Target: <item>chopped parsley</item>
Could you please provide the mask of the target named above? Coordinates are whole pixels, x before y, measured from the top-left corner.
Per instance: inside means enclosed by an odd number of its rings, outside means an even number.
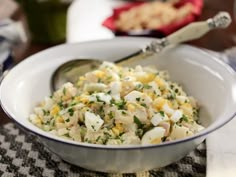
[[[98,136],[95,141],[98,142],[100,140],[101,136]]]
[[[69,133],[65,133],[67,134],[63,134],[65,135],[63,136],[70,137]]]
[[[176,98],[176,94],[173,92],[171,93],[167,96],[167,99],[172,100],[174,100]]]
[[[75,103],[71,103],[70,106],[72,107],[78,104],[74,102]]]
[[[147,84],[144,84],[143,87],[144,89],[148,89],[152,88],[152,86]]]
[[[141,84],[137,84],[136,87],[137,90],[139,90],[143,88],[143,85]]]
[[[162,142],[165,142],[167,138],[166,136],[161,138]]]
[[[119,135],[121,137],[124,133],[125,135],[125,132],[121,132]]]
[[[89,101],[88,105],[89,104],[93,104],[95,102],[93,101]]]
[[[114,116],[113,112],[109,112],[109,113],[108,115],[111,120],[112,118],[113,120]]]
[[[124,111],[122,111],[122,114],[124,115],[128,114]]]
[[[96,96],[97,102],[102,102],[104,104],[106,103],[102,100],[101,99],[97,94]]]
[[[193,116],[198,117],[199,117],[199,109],[194,109],[193,112]]]
[[[140,101],[141,98],[139,97],[135,99],[137,100],[135,101]]]
[[[107,79],[107,80],[111,80],[112,78],[112,76],[108,76]]]
[[[74,115],[74,111],[71,107],[69,110],[68,108],[68,112],[70,116],[73,116]]]
[[[113,102],[113,104],[117,106],[118,109],[120,110],[125,108],[126,102],[124,100],[120,100],[120,101]]]
[[[63,95],[66,95],[66,88],[64,86],[63,91]]]
[[[50,114],[50,113],[47,109],[47,111],[44,109],[42,109],[44,117],[45,116],[46,116]]]
[[[112,136],[108,133],[110,132],[104,132],[104,136],[105,135],[110,138]]]
[[[145,103],[141,103],[140,105],[146,108],[147,108],[147,105]]]
[[[175,93],[179,93],[179,89],[177,88],[173,91],[175,91]]]
[[[159,112],[163,118],[165,115],[164,111],[161,111]]]
[[[62,101],[57,103],[60,108],[64,108],[63,102]]]
[[[99,114],[102,114],[104,112],[103,107],[104,106],[100,106],[100,108],[98,110]]]
[[[183,114],[183,115],[180,119],[180,123],[183,121],[188,122],[188,117]]]
[[[142,137],[144,133],[145,132],[141,129],[137,129],[135,133],[136,133],[136,134],[139,138],[143,138]]]
[[[94,125],[91,125],[92,128],[95,132],[95,128]]]
[[[137,119],[139,118],[134,115],[133,120],[134,118],[134,123],[139,127],[137,128],[142,128],[143,126],[143,125],[139,119]]]

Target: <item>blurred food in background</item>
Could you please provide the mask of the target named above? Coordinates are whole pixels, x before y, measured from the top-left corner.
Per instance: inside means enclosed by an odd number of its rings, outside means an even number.
[[[191,22],[195,21],[200,14],[203,6],[203,0],[174,0],[162,1],[158,1],[140,2],[130,2],[120,7],[114,8],[112,16],[108,17],[103,23],[104,26],[111,30],[117,35],[141,35],[147,36],[162,37],[167,35],[188,24]],[[164,36],[158,36],[162,34]]]
[[[65,42],[66,36],[67,11],[72,1],[73,0],[16,0],[22,7],[26,15],[29,28],[31,35],[32,41],[36,43],[42,43],[55,44]]]
[[[130,9],[121,13],[117,19],[115,21],[116,28],[123,31],[134,30],[152,29],[156,29],[169,24],[175,21],[177,21],[181,20],[192,12],[193,6],[191,3],[187,3],[182,6],[179,8],[175,8],[174,5],[175,1],[161,2],[163,1],[156,1],[148,3],[147,3],[140,6],[137,6]]]

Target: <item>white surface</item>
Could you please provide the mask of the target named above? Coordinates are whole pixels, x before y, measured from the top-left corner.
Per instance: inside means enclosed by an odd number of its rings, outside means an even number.
[[[236,102],[236,80],[235,73],[225,64],[198,49],[184,45],[176,48],[170,48],[165,50],[159,55],[139,62],[139,64],[155,64],[160,70],[165,69],[169,70],[172,80],[176,81],[182,85],[187,92],[198,100],[201,106],[200,120],[204,126],[209,126],[197,135],[181,140],[174,141],[159,145],[155,145],[151,148],[145,148],[131,149],[135,146],[129,146],[130,150],[123,150],[116,146],[107,146],[79,143],[57,137],[49,134],[29,123],[28,117],[35,105],[46,96],[50,94],[50,78],[56,67],[65,62],[76,57],[95,58],[101,58],[112,61],[117,58],[127,55],[145,45],[153,39],[144,38],[116,38],[116,39],[104,41],[96,41],[88,43],[61,45],[44,51],[30,57],[22,62],[12,69],[4,79],[0,87],[0,97],[4,110],[17,122],[31,131],[50,139],[44,139],[44,143],[54,152],[70,163],[94,170],[110,172],[134,172],[144,170],[148,170],[157,167],[161,167],[173,162],[181,158],[191,151],[204,140],[206,134],[220,126],[230,119],[235,112]],[[152,156],[155,154],[161,160],[157,160]],[[218,139],[219,144],[222,140]],[[197,136],[202,134],[202,137]]]
[[[75,0],[69,9],[68,13],[67,36],[67,42],[69,43],[78,42],[82,42],[91,40],[106,39],[113,38],[114,34],[108,29],[102,26],[102,22],[108,17],[113,14],[112,13],[112,8],[123,4],[124,2],[117,0]]]
[[[236,131],[236,118],[235,118],[231,121],[225,126],[219,130],[210,135],[207,139],[207,177],[236,177],[236,143],[235,139]]]
[[[207,148],[207,177],[220,177],[224,176],[231,177],[236,177],[236,168],[235,170],[236,162],[236,143],[235,139],[236,129],[236,118],[235,118],[231,121],[225,126],[219,130],[208,136],[206,140]],[[225,62],[233,64],[234,62],[235,57],[236,53],[236,49],[235,48],[231,48],[221,53],[215,52],[207,50],[206,51],[211,54],[222,59],[223,60],[225,60]],[[231,56],[228,59],[227,56]]]

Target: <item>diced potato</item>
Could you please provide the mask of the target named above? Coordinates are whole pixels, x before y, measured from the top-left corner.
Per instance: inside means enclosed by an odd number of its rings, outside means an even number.
[[[69,133],[69,130],[66,128],[59,128],[61,129],[57,129],[59,130],[57,131],[59,136],[62,136]]]
[[[202,127],[204,126],[197,124],[199,123],[194,122],[191,128],[191,131],[192,129],[194,133],[196,133],[201,131],[206,128]]]
[[[89,101],[98,102],[103,102],[107,104],[109,104],[112,98],[110,95],[102,92],[98,92],[100,93],[95,93],[90,96],[89,97]]]
[[[174,112],[174,110],[170,107],[168,103],[165,103],[162,108],[163,111],[168,115],[172,115]]]
[[[185,96],[176,96],[176,98],[179,104],[183,104],[189,99]]]
[[[88,130],[91,131],[96,132],[100,129],[104,122],[100,117],[99,115],[95,115],[94,113],[89,112],[85,112],[85,124]]]
[[[170,126],[170,122],[160,122],[159,126],[164,128],[165,130],[165,134],[164,135],[165,137],[169,136],[170,128],[171,124]]]
[[[193,135],[193,132],[189,130],[189,128],[182,126],[180,126],[176,124],[174,124],[172,130],[171,134],[170,135],[171,139],[175,140],[178,139]]]
[[[44,112],[42,107],[35,107],[34,109],[35,115],[36,113],[39,117],[43,117],[44,116]]]
[[[115,114],[114,118],[116,123],[121,123],[126,125],[128,124],[132,124],[133,120],[131,117],[132,117],[132,116],[131,112],[126,111],[122,110],[117,110],[114,112]]]
[[[29,118],[30,121],[34,124],[38,126],[41,126],[42,125],[42,121],[37,115],[33,114],[31,114]]]
[[[167,84],[166,83],[163,79],[158,76],[156,76],[154,80],[156,82],[160,89],[165,89]]]
[[[74,139],[75,141],[79,141],[80,143],[81,139],[80,129],[78,125],[75,126],[71,127],[71,128],[69,132],[70,137]]]
[[[136,143],[136,145],[141,143],[141,142],[140,138],[136,135],[135,134],[134,132],[126,132],[128,133],[124,133],[121,137],[121,138],[123,141],[122,145],[123,144],[130,145],[131,144],[135,145]]]
[[[146,132],[143,136],[141,141],[142,143],[142,145],[151,144],[158,144],[162,142],[162,140],[161,140],[164,136],[165,133],[165,129],[161,127],[154,127],[154,128]]]
[[[170,117],[171,121],[173,121],[175,123],[179,121],[182,117],[183,116],[183,112],[181,110],[178,110],[174,111],[174,112],[171,117],[171,119]]]
[[[58,90],[53,94],[55,95],[53,95],[56,100],[59,101],[62,99],[64,101],[68,100],[75,96],[77,92],[77,90],[72,83],[68,82],[69,83],[66,83]]]
[[[105,84],[101,83],[88,83],[90,84],[85,84],[84,89],[84,90],[88,92],[103,91],[107,86]]]
[[[192,107],[190,103],[185,103],[180,106],[180,107],[183,111],[184,114],[190,117],[194,116],[193,115],[193,111]]]
[[[134,75],[136,78],[136,80],[142,83],[148,83],[152,81],[153,81],[154,77],[155,79],[155,74],[151,73],[147,73],[142,71],[138,72],[137,71]]]
[[[162,115],[161,113],[156,113],[151,119],[151,123],[155,126],[159,125],[160,123],[164,121],[168,121],[170,119],[165,115],[167,114]]]
[[[48,97],[46,97],[44,103],[45,103],[43,107],[45,108],[43,109],[50,110],[51,109],[54,104],[54,103],[53,99],[52,99]]]
[[[108,145],[121,145],[122,143],[123,142],[119,139],[108,139],[107,143],[105,144]]]
[[[122,87],[122,85],[120,81],[116,81],[112,82],[109,84],[111,93],[111,95],[115,100],[119,100],[120,98],[120,94]]]

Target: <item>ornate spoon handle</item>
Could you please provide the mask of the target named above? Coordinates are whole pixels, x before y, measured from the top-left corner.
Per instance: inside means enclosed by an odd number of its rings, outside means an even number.
[[[136,59],[141,59],[145,57],[146,56],[152,55],[161,51],[162,49],[171,44],[177,44],[188,41],[196,39],[201,37],[211,30],[219,28],[224,28],[228,27],[231,22],[231,18],[229,14],[226,12],[219,12],[216,16],[205,21],[195,22],[192,23],[184,27],[170,35],[164,38],[155,40],[153,41],[147,46],[143,49],[138,51],[135,53],[125,57],[117,61],[116,62],[120,64],[124,64],[124,62],[127,62]]]

